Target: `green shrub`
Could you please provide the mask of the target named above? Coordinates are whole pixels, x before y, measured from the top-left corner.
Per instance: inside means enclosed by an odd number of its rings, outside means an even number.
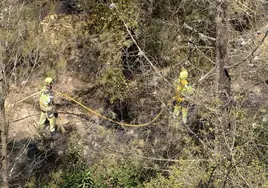
[[[59,187],[68,188],[72,187],[79,188],[85,188],[94,187],[94,182],[92,181],[90,172],[88,170],[78,169],[76,171],[70,172],[64,177],[64,183]]]
[[[105,89],[106,92],[109,97],[110,101],[113,102],[117,99],[120,98],[122,98],[122,94],[126,84],[126,81],[122,72],[122,71],[123,70],[110,68],[111,69],[108,69],[104,76],[102,78],[100,82]]]
[[[137,187],[141,187],[143,181],[145,180],[147,175],[146,172],[139,163],[137,164],[133,162],[129,161],[125,161],[121,164],[112,165],[107,163],[106,164],[103,168],[94,170],[94,177],[93,179],[95,183],[95,186],[100,188],[113,187],[121,187],[128,188]],[[99,163],[96,167],[97,168],[99,167]]]

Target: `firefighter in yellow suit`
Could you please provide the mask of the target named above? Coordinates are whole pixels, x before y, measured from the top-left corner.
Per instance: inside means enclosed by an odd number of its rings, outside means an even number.
[[[50,77],[47,77],[45,80],[45,85],[42,90],[41,93],[39,100],[40,104],[40,108],[41,112],[39,124],[39,131],[42,133],[44,131],[46,119],[47,120],[49,121],[49,124],[51,136],[55,136],[56,132],[56,119],[54,114],[55,112],[54,97],[54,93],[52,89],[53,81],[54,80]]]
[[[193,93],[193,89],[192,88],[188,83],[187,81],[188,73],[186,69],[184,69],[180,72],[179,77],[175,82],[175,95],[173,98],[175,102],[174,110],[173,115],[174,113],[175,117],[179,117],[181,114],[182,120],[182,122],[186,124],[187,122],[188,116],[187,99],[184,97]]]

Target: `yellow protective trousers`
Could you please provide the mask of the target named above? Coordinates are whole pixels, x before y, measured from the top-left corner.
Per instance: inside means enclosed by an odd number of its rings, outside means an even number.
[[[40,132],[44,132],[45,127],[45,123],[47,119],[49,121],[50,131],[50,132],[54,132],[55,131],[56,121],[54,114],[55,113],[52,113],[41,111],[40,119],[39,124],[39,128]]]
[[[179,117],[181,114],[182,121],[185,125],[187,123],[188,115],[188,109],[184,107],[180,106],[182,105],[176,104],[174,108],[174,110],[173,114],[177,117]]]

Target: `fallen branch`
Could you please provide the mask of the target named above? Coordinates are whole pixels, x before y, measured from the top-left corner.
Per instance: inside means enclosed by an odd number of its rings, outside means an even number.
[[[185,23],[183,24],[184,28],[188,29],[198,34],[201,39],[207,39],[212,41],[216,41],[217,40],[213,37],[212,37],[205,35],[204,34],[199,32],[194,28]]]
[[[161,73],[158,69],[151,61],[146,55],[145,53],[140,47],[137,43],[137,42],[131,33],[131,32],[125,21],[121,15],[121,14],[117,7],[116,7],[114,2],[112,1],[111,1],[114,6],[113,6],[117,12],[125,27],[131,39],[138,49],[139,51],[139,55],[144,57],[146,61],[150,64],[154,71],[161,77],[170,85],[173,86],[173,84],[168,81]]]
[[[260,44],[254,48],[252,52],[241,61],[233,65],[225,67],[227,69],[235,68],[242,63],[248,60],[250,60],[251,62],[252,56],[253,58],[255,52],[261,47],[264,42],[265,38],[266,39],[268,35],[268,30],[267,30],[263,38],[262,39]]]

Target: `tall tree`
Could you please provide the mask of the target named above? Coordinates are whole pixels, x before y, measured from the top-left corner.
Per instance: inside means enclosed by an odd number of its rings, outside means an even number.
[[[229,59],[228,52],[228,43],[229,39],[228,32],[228,0],[217,0],[217,6],[216,27],[216,55],[217,73],[217,77],[216,82],[217,80],[216,86],[217,84],[217,90],[220,94],[224,94],[225,95],[229,93],[230,81],[227,70],[224,68],[227,64]]]
[[[8,93],[8,86],[12,83],[13,79],[13,75],[16,75],[14,80],[16,83],[18,73],[17,68],[24,70],[19,72],[28,72],[28,68],[23,67],[23,63],[18,64],[18,59],[20,54],[20,47],[19,43],[23,37],[23,27],[19,22],[21,18],[21,12],[25,2],[11,1],[0,1],[0,41],[1,39],[0,46],[0,118],[1,140],[1,162],[2,166],[1,170],[2,186],[4,188],[9,188],[9,173],[8,146],[8,133],[9,127],[8,121],[6,117],[5,100]]]
[[[0,62],[0,117],[1,135],[1,144],[2,154],[1,158],[2,166],[2,179],[3,183],[2,184],[3,188],[7,188],[9,187],[8,182],[8,168],[7,161],[8,163],[7,156],[7,126],[5,116],[5,105],[4,107],[5,101],[5,81],[4,70],[4,66],[3,62]]]
[[[228,52],[228,40],[229,42],[228,35],[228,6],[229,0],[217,0],[216,11],[216,71],[217,71],[216,75],[217,97],[219,97],[221,105],[219,105],[219,110],[222,111],[222,116],[218,118],[219,120],[215,126],[215,155],[220,155],[224,153],[224,144],[225,140],[222,139],[223,131],[225,131],[227,126],[229,122],[225,121],[227,116],[227,108],[226,104],[228,100],[229,93],[230,87],[230,82],[227,70],[225,68],[226,64],[227,64],[229,59]]]

